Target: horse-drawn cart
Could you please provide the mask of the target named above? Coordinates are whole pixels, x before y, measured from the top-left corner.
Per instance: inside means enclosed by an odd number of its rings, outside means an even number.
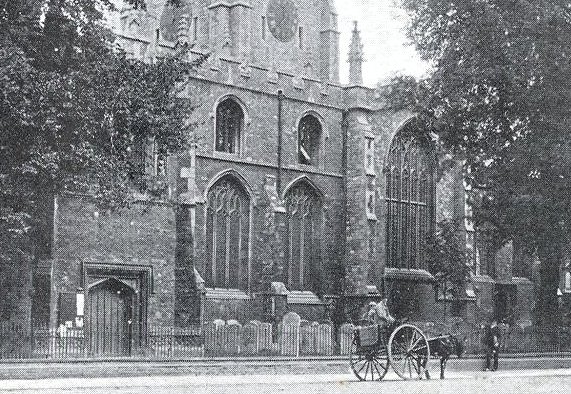
[[[376,325],[357,326],[353,331],[353,338],[350,353],[350,367],[359,380],[383,380],[390,366],[400,378],[407,380],[426,378],[430,378],[428,365],[431,355],[436,356],[440,359],[440,378],[443,379],[447,362],[452,354],[461,357],[464,351],[465,337],[462,341],[455,335],[448,334],[428,338],[416,325],[395,323],[387,327]]]
[[[360,326],[355,328],[353,332],[353,338],[350,355],[350,363],[353,373],[361,380],[382,380],[390,366],[398,376],[405,380],[420,379],[425,373],[430,356],[429,340],[419,328],[410,324],[402,324],[391,330],[394,326],[386,327],[375,325]]]

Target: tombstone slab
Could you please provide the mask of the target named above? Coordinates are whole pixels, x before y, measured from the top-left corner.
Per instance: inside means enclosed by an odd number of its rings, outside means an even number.
[[[279,343],[280,341],[280,351],[281,355],[293,356],[298,357],[300,352],[300,330],[301,318],[296,312],[288,312],[283,318],[280,328]]]
[[[242,348],[241,350],[242,354],[253,355],[258,354],[259,350],[259,325],[249,322],[243,326],[242,333]]]
[[[273,337],[272,339],[273,331],[273,326],[269,323],[261,323],[259,327],[258,344],[258,351],[262,354],[268,355],[273,353]]]
[[[349,323],[344,323],[340,328],[339,334],[340,346],[340,355],[349,355],[352,344],[353,338],[353,325]]]
[[[333,354],[333,329],[332,325],[328,324],[319,324],[316,328],[316,352],[318,355],[329,356]]]

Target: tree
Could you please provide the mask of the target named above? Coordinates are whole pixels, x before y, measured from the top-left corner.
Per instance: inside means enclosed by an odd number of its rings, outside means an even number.
[[[56,194],[70,192],[89,192],[104,208],[117,209],[129,205],[136,180],[142,173],[136,154],[148,138],[154,138],[164,152],[176,152],[186,148],[191,129],[187,119],[192,108],[187,100],[178,99],[179,87],[183,86],[189,71],[197,64],[184,61],[184,51],[148,64],[128,58],[115,44],[113,35],[103,25],[103,12],[114,9],[111,0],[0,0],[0,171],[0,277],[10,277],[15,271],[28,276],[31,270],[17,262],[36,258],[42,240],[38,233],[46,200]],[[0,318],[8,318],[14,306],[2,301],[0,308]],[[0,291],[0,299],[8,301],[11,290],[9,282],[3,282]],[[145,7],[142,0],[131,0],[134,7]],[[16,258],[22,253],[28,257]]]
[[[401,0],[401,4],[411,15],[408,33],[420,54],[431,66],[430,76],[418,82],[401,77],[389,95],[394,105],[409,105],[439,136],[442,149],[458,153],[466,160],[465,175],[481,203],[475,208],[476,225],[494,229],[494,238],[504,241],[517,239],[531,251],[536,250],[541,260],[541,293],[538,300],[541,321],[553,322],[557,309],[556,294],[559,266],[571,237],[571,197],[570,192],[571,166],[571,140],[569,136],[571,85],[571,3],[559,0],[461,0],[452,2],[440,0]]]
[[[447,300],[459,297],[465,289],[466,280],[469,276],[469,268],[465,251],[465,243],[458,232],[459,225],[451,221],[443,221],[438,224],[437,232],[430,236],[427,241],[426,250],[426,258],[429,272],[434,276],[436,282],[438,295],[441,291],[443,295],[444,313],[444,321],[446,318],[446,304]]]

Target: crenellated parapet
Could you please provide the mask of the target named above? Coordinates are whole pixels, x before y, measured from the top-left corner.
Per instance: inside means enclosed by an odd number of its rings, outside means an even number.
[[[294,73],[283,71],[273,66],[265,67],[249,63],[246,58],[210,56],[199,68],[194,71],[193,78],[253,91],[275,95],[278,90],[282,90],[285,96],[293,100],[298,100],[342,109],[346,90],[343,86],[328,81],[324,81],[308,75],[304,72]],[[195,60],[205,55],[201,52],[191,51],[190,60]],[[169,50],[164,46],[162,50]],[[372,93],[367,96],[372,98]]]

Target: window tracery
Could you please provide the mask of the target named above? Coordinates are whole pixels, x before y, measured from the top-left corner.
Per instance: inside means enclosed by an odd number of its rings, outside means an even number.
[[[288,246],[286,254],[285,282],[290,290],[314,290],[319,269],[320,255],[320,226],[321,222],[320,218],[322,210],[320,198],[310,185],[306,182],[300,182],[289,191],[286,196]]]
[[[230,176],[226,176],[217,182],[208,192],[206,229],[207,237],[207,259],[205,280],[207,287],[240,289],[247,290],[249,286],[249,269],[248,264],[250,200],[242,185]]]
[[[385,171],[386,177],[387,237],[387,265],[390,267],[410,269],[425,269],[425,251],[427,238],[434,227],[434,203],[435,199],[433,157],[427,141],[421,140],[409,132],[401,131],[395,137],[389,149],[388,160]]]

